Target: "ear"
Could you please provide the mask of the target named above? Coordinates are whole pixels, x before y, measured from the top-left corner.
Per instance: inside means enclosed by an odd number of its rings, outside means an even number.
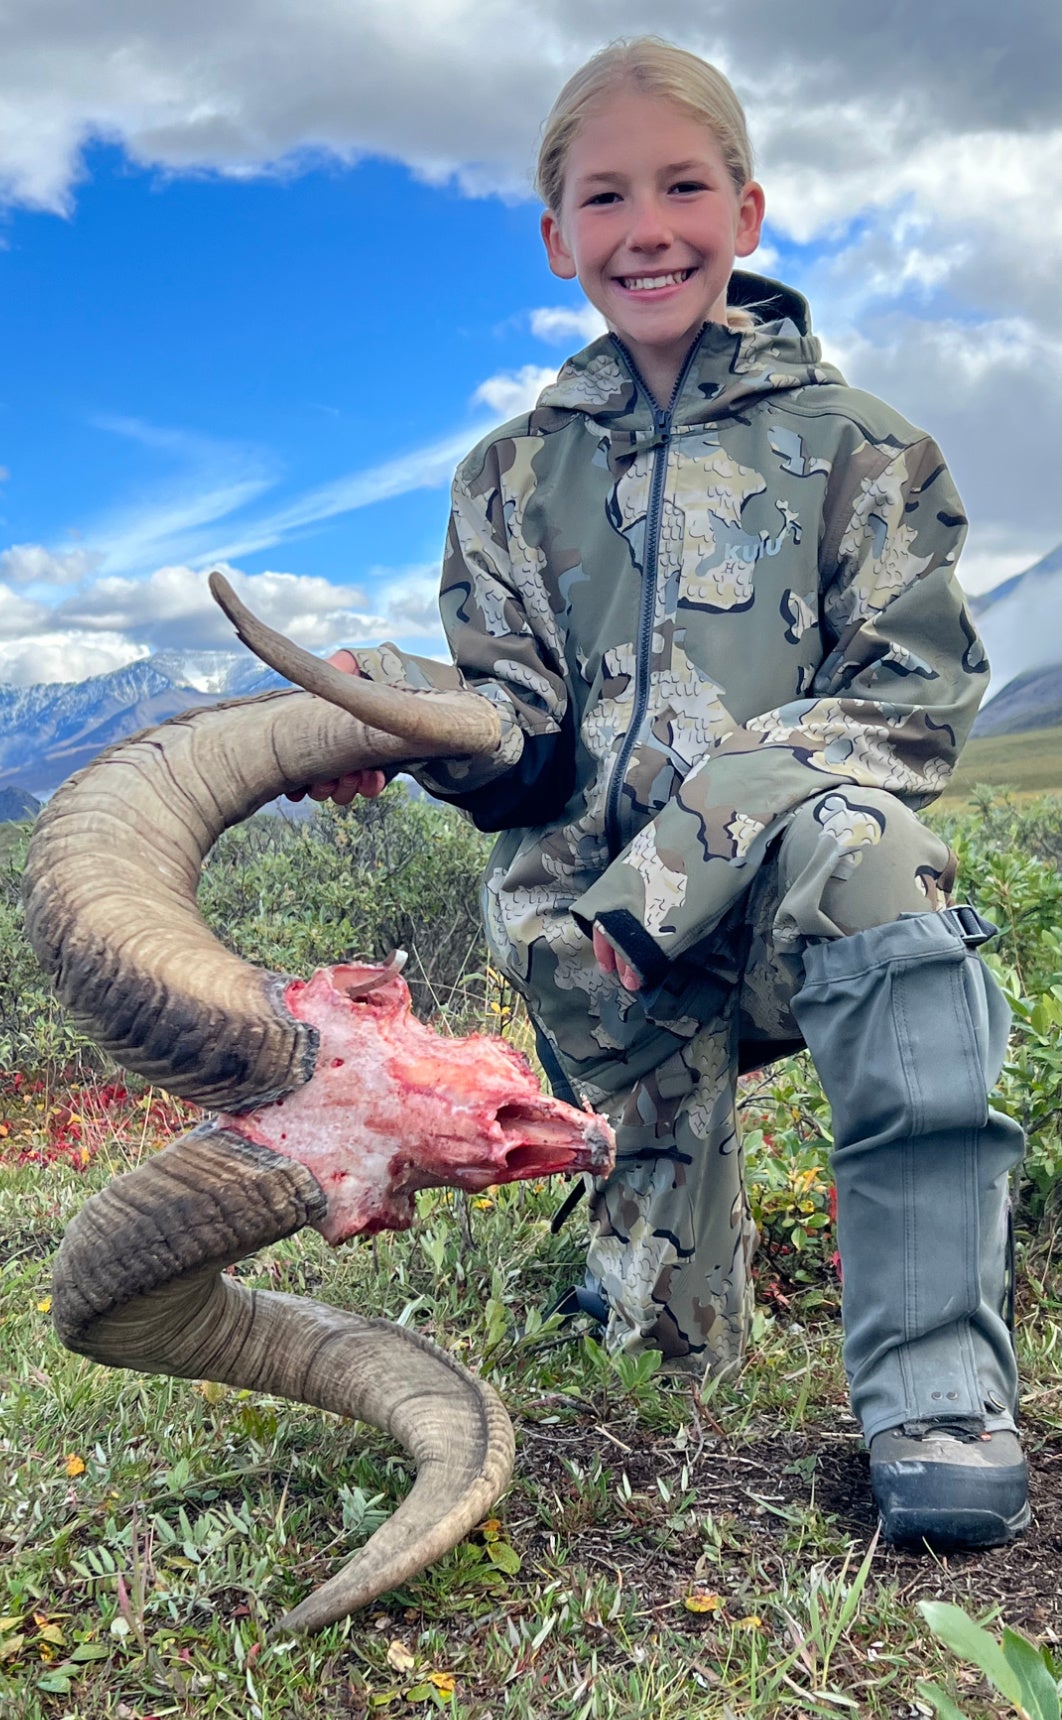
[[[551,210],[546,210],[541,217],[540,228],[547,255],[549,267],[552,273],[559,278],[569,280],[575,279],[577,275],[576,264],[564,238],[560,221]]]
[[[765,199],[762,187],[756,181],[749,181],[740,195],[738,221],[735,245],[735,256],[746,257],[755,251],[759,243],[765,210]]]

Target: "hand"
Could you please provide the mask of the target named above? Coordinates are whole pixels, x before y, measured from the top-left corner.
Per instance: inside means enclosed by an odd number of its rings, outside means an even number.
[[[635,969],[629,965],[609,941],[599,924],[595,922],[592,929],[593,952],[601,970],[605,973],[615,973],[623,987],[632,992],[638,992],[642,987],[642,979]]]
[[[299,802],[308,794],[312,800],[322,802],[331,798],[337,806],[346,806],[358,795],[371,799],[377,797],[386,785],[385,772],[377,769],[363,769],[347,773],[336,779],[316,782],[304,789],[289,791],[286,796],[290,801]],[[356,676],[360,674],[356,660],[349,651],[342,649],[329,656],[328,661],[342,671]]]

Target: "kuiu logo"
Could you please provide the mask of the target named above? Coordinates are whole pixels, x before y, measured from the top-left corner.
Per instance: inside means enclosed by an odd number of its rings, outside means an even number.
[[[795,545],[800,543],[802,533],[798,519],[785,502],[776,502],[776,506],[782,515],[783,524],[776,536],[772,537],[765,531],[761,531],[757,542],[748,537],[738,540],[731,540],[726,543],[725,554],[728,561],[740,561],[751,564],[767,557],[777,556],[787,537],[791,536]]]

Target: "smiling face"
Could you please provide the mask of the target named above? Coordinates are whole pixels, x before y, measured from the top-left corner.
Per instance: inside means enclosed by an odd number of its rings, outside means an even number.
[[[706,124],[667,99],[622,88],[614,92],[583,121],[567,151],[562,208],[543,214],[542,231],[552,272],[563,279],[577,278],[587,297],[627,347],[656,399],[666,405],[691,343],[707,321],[726,322],[726,293],[735,258],[749,255],[758,245],[764,205],[762,189],[754,182],[736,188],[714,134]]]

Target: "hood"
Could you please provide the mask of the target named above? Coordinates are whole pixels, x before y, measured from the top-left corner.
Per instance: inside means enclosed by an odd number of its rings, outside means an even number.
[[[751,309],[762,319],[751,331],[736,333],[717,323],[706,323],[687,359],[678,396],[672,411],[672,428],[678,431],[710,423],[743,407],[759,397],[818,384],[845,384],[840,370],[822,360],[820,343],[810,330],[810,311],[802,296],[777,281],[737,271],[730,280],[730,305]],[[613,436],[627,436],[636,444],[650,443],[661,435],[652,402],[620,338],[608,333],[565,362],[557,380],[540,395],[537,408],[586,414]]]

